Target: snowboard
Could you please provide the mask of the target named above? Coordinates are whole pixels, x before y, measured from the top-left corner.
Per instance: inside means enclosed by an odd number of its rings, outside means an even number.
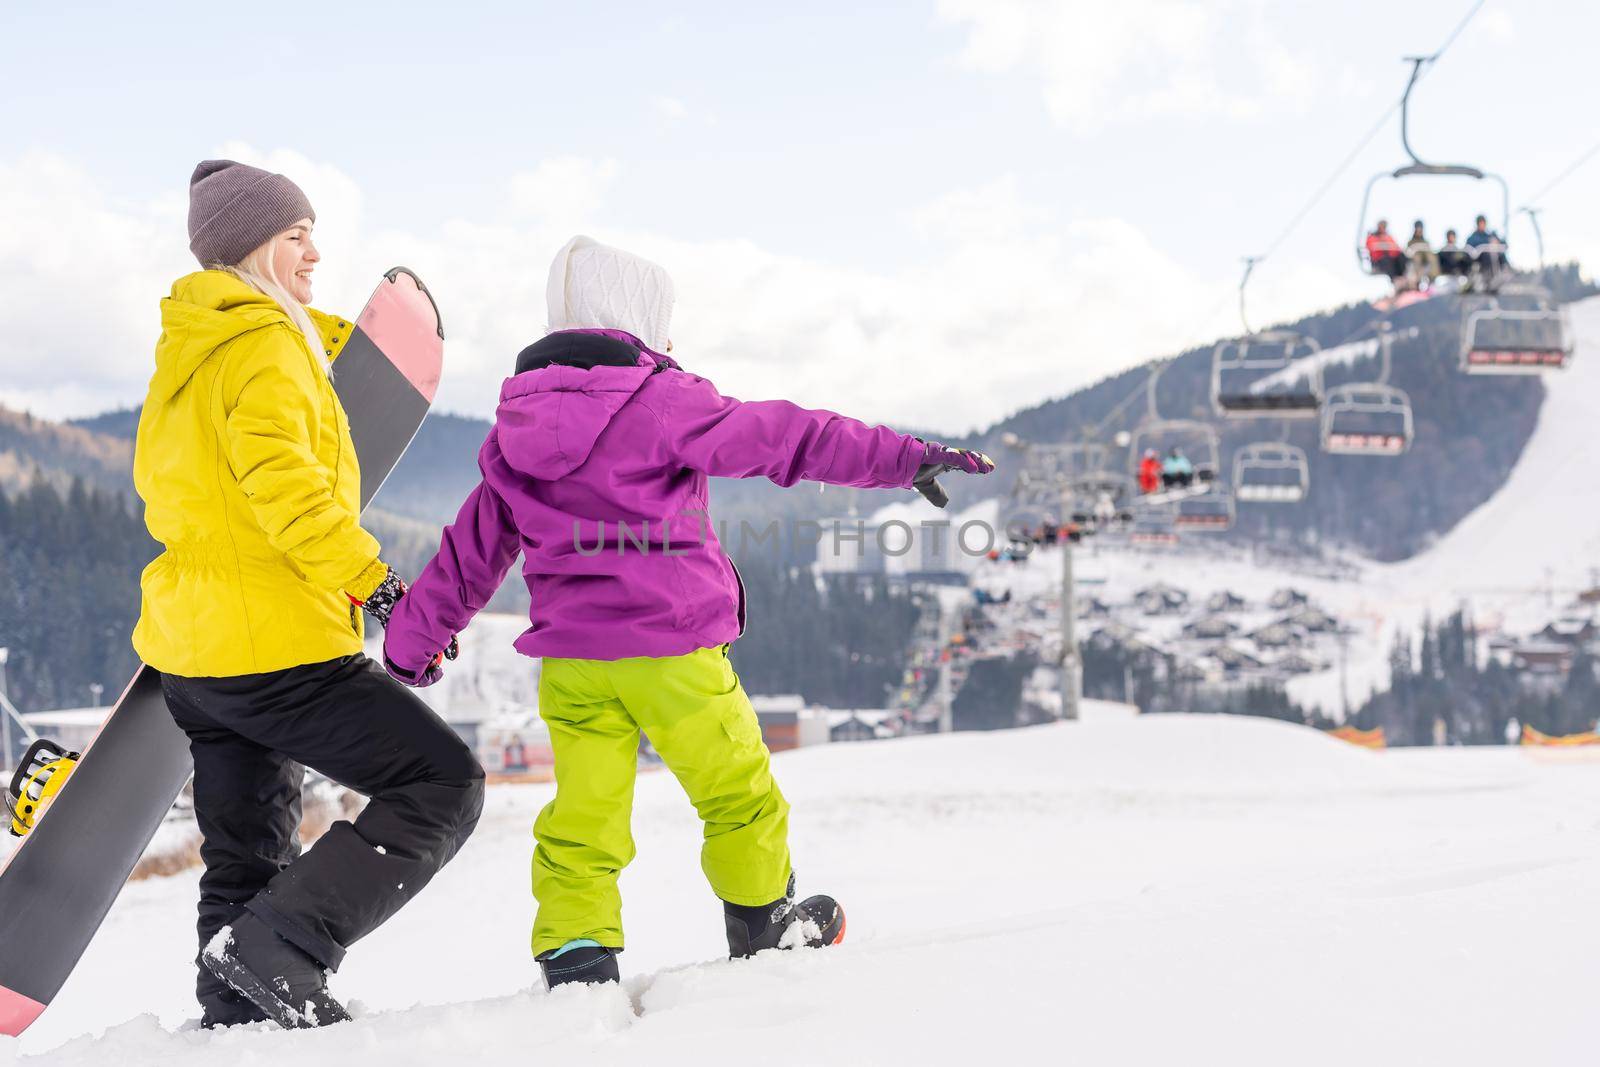
[[[66,980],[193,771],[188,741],[166,710],[159,672],[143,665],[113,707],[51,803],[0,870],[0,1033],[18,1036],[43,1012]],[[412,271],[398,266],[385,273],[333,365],[331,377],[346,413],[361,472],[361,507],[365,508],[415,436],[435,396],[442,365],[444,331],[432,295]]]
[[[1385,313],[1399,310],[1430,299],[1437,295],[1442,295],[1444,291],[1440,289],[1430,289],[1428,290],[1408,290],[1397,294],[1372,301],[1371,306],[1376,310]]]

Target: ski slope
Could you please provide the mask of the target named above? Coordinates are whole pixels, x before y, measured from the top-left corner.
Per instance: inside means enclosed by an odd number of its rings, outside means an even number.
[[[1294,1065],[1573,1063],[1594,1043],[1589,1015],[1600,980],[1600,925],[1592,920],[1600,867],[1600,763],[1536,764],[1518,749],[1367,753],[1300,727],[1264,720],[1179,716],[1128,717],[1097,706],[1083,723],[808,749],[776,756],[776,773],[794,803],[794,841],[802,890],[837,893],[849,911],[848,943],[823,951],[723,961],[720,911],[697,872],[698,826],[675,781],[661,773],[640,779],[634,820],[640,856],[624,878],[629,936],[624,987],[540,990],[527,949],[529,825],[549,786],[492,787],[483,824],[455,862],[396,920],[354,948],[333,988],[356,1003],[356,1022],[315,1032],[188,1030],[194,874],[130,885],[57,1002],[22,1040],[0,1044],[0,1063],[145,1067],[486,1063],[787,1064],[1021,1063]]]
[[[1506,591],[1586,586],[1600,561],[1600,481],[1588,470],[1600,427],[1600,296],[1571,305],[1572,326],[1578,347],[1568,370],[1545,377],[1547,395],[1541,407],[1537,427],[1506,483],[1494,496],[1455,527],[1430,551],[1403,563],[1379,569],[1378,581],[1392,581],[1414,598],[1438,600],[1445,596],[1467,596],[1517,617],[1525,615],[1528,597]]]

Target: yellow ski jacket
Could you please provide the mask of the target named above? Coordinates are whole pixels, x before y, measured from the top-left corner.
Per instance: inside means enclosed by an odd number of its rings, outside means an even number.
[[[236,676],[322,662],[361,650],[363,618],[346,593],[364,600],[384,577],[377,540],[359,525],[360,473],[345,414],[323,367],[346,343],[353,324],[312,310],[325,350],[315,354],[274,301],[224,271],[200,271],[179,279],[162,305],[162,331],[136,437],[134,480],[151,534],[165,549],[142,573],[142,609],[132,642],[143,661],[163,672],[194,677]]]

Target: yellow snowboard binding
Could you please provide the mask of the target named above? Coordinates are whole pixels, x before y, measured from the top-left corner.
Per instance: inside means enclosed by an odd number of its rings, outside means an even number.
[[[40,815],[64,784],[80,758],[80,753],[69,751],[49,739],[37,739],[27,749],[5,793],[5,801],[10,817],[10,831],[13,836],[23,837],[32,829]]]

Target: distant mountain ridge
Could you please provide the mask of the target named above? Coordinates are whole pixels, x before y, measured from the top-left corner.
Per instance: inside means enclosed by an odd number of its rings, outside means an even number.
[[[1395,327],[1410,333],[1394,343],[1391,381],[1412,396],[1416,422],[1415,445],[1407,455],[1391,459],[1322,455],[1313,420],[1282,429],[1276,420],[1221,421],[1223,476],[1230,475],[1233,450],[1252,441],[1284,439],[1305,448],[1311,463],[1311,495],[1295,506],[1241,505],[1234,537],[1294,547],[1341,542],[1381,560],[1405,558],[1423,549],[1490,496],[1504,480],[1532,432],[1547,385],[1537,377],[1468,377],[1456,369],[1458,303],[1441,297],[1393,314]],[[374,501],[380,513],[400,519],[409,543],[451,519],[478,479],[476,455],[491,425],[482,418],[435,412]],[[99,486],[126,488],[137,409],[124,409],[65,426],[0,411],[0,485],[20,485],[33,465],[55,478],[81,476]],[[1006,432],[1037,443],[1081,440],[1084,428],[1097,426],[1145,383],[1154,361],[1016,412],[978,434],[944,440],[989,450],[1001,467],[991,478],[947,478],[955,509],[1008,493],[1019,460],[1000,443]],[[712,493],[717,517],[733,525],[870,513],[899,498],[893,491],[801,488],[782,490],[764,480],[717,480]],[[1210,344],[1187,350],[1170,361],[1159,382],[1158,399],[1163,417],[1214,419],[1209,402]],[[1288,326],[1316,338],[1325,348],[1341,343],[1380,317],[1370,305],[1357,303],[1309,316]],[[1598,291],[1574,264],[1545,270],[1540,279],[1561,301],[1571,301]],[[1134,428],[1146,409],[1139,397],[1104,428],[1106,435]],[[1330,372],[1328,385],[1372,376],[1376,362],[1369,360]],[[1116,465],[1126,465],[1126,452],[1116,454]],[[1547,383],[1559,389],[1559,374]]]
[[[131,493],[132,435],[126,437],[101,433],[72,423],[57,423],[0,407],[0,489],[13,494],[29,485],[36,474],[63,488],[74,479],[80,479],[91,486],[119,493]]]

